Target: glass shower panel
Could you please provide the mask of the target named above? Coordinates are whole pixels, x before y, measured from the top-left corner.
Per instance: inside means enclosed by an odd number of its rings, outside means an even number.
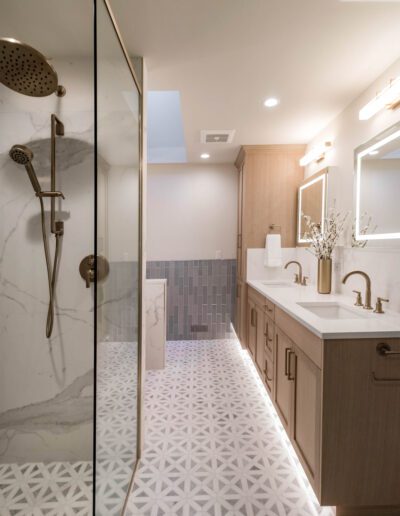
[[[43,0],[32,2],[21,0],[3,0],[1,4],[0,37],[18,39],[23,45],[0,40],[1,67],[0,94],[0,468],[0,514],[90,514],[92,505],[93,443],[93,396],[94,342],[93,288],[87,290],[78,270],[80,260],[94,249],[94,89],[93,0]],[[43,238],[43,232],[48,240],[52,270],[57,237],[59,242],[59,258],[55,273],[54,324],[47,325],[50,296]],[[51,182],[52,124],[55,130],[55,186]],[[58,83],[65,87],[66,95],[58,96],[49,90]],[[50,190],[61,191],[65,199],[57,196],[54,201],[46,194]],[[55,227],[51,223],[52,204],[54,208]],[[44,225],[42,225],[41,201],[44,209]]]
[[[98,2],[97,11],[97,238],[97,262],[98,272],[97,295],[97,380],[96,437],[96,514],[102,516],[119,515],[124,505],[137,459],[138,394],[139,274],[139,190],[140,162],[140,96],[111,18],[104,2]],[[99,274],[102,264],[106,264],[107,273],[102,280]]]

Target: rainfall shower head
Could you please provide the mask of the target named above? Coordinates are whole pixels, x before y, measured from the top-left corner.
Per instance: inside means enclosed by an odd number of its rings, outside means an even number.
[[[65,95],[65,88],[59,85],[57,73],[40,52],[28,45],[11,38],[0,38],[0,82],[11,89],[22,94],[35,97],[44,97],[56,92],[59,97]]]
[[[42,190],[39,182],[31,162],[33,158],[33,152],[27,147],[23,145],[14,145],[11,149],[9,153],[10,156],[16,164],[24,165],[28,174],[29,178],[34,189],[37,194],[40,194]]]

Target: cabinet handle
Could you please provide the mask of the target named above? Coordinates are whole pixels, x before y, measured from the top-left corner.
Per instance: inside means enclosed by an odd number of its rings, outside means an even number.
[[[257,313],[255,309],[253,307],[251,310],[251,326],[256,326],[257,317]]]
[[[270,382],[274,381],[273,380],[273,379],[268,377],[268,361],[266,357],[265,360],[265,365],[264,374],[266,379]]]
[[[265,307],[267,311],[267,312],[272,313],[273,311],[273,309],[268,307],[268,305],[265,305]]]
[[[396,385],[400,384],[400,378],[382,378],[376,377],[375,372],[373,372],[372,371],[371,376],[372,383],[376,384],[389,385]]]
[[[288,354],[288,376],[287,374],[288,380],[293,381],[295,380],[297,367],[297,357],[294,351],[290,350]],[[295,359],[295,363],[294,372],[293,376],[291,376],[291,356],[294,355]]]
[[[287,347],[289,348],[285,348],[285,364],[284,366],[285,376],[288,376],[288,353],[292,352],[291,351],[291,348]]]
[[[392,351],[390,345],[385,343],[379,343],[376,348],[377,352],[379,355],[384,357],[389,356],[400,356],[400,351]]]

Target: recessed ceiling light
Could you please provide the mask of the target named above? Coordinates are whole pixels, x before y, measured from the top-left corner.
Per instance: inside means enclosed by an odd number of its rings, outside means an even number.
[[[269,108],[277,106],[279,104],[279,100],[276,98],[272,97],[267,99],[264,101],[264,106],[269,107]]]
[[[207,153],[202,153],[200,157],[203,159],[209,159],[210,157],[211,156]]]
[[[377,150],[372,150],[374,151],[370,151],[369,154],[370,155],[375,155],[379,154],[379,151]]]

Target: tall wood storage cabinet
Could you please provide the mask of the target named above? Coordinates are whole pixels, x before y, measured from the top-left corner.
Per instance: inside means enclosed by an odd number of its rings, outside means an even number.
[[[305,152],[305,145],[247,145],[242,147],[235,163],[239,173],[238,224],[237,247],[237,279],[235,330],[242,344],[246,346],[247,330],[247,290],[246,286],[247,248],[262,248],[265,244],[265,237],[269,230],[269,226],[273,224],[280,226],[283,247],[296,247],[296,228],[297,190],[303,179],[304,172],[298,161]]]

